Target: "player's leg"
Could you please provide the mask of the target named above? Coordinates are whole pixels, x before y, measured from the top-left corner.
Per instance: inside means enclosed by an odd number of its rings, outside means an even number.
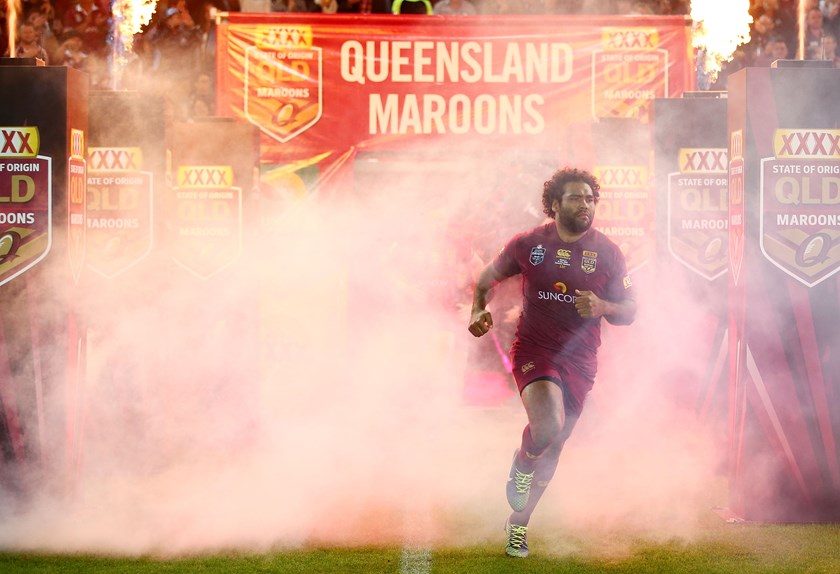
[[[521,397],[528,419],[528,423],[522,433],[521,445],[514,455],[507,487],[507,498],[514,511],[520,512],[524,510],[527,504],[538,461],[543,461],[543,476],[547,472],[553,475],[553,470],[549,468],[551,459],[556,460],[562,447],[561,439],[565,423],[565,410],[562,390],[555,382],[541,379],[530,383],[522,390]]]
[[[523,432],[521,445],[515,454],[507,484],[507,498],[514,511],[505,526],[507,539],[506,554],[515,557],[525,557],[528,553],[526,537],[528,520],[544,490],[554,473],[562,446],[563,429],[565,424],[565,410],[562,389],[552,380],[538,380],[526,385],[520,394],[529,420]]]
[[[513,512],[510,516],[510,523],[527,526],[532,514],[554,475],[564,446],[578,420],[577,416],[567,410],[565,414],[565,422],[559,437],[554,441],[550,445],[535,462],[534,473],[527,502],[523,510]]]
[[[564,397],[562,388],[555,382],[546,380],[533,382],[523,389],[522,398],[528,418],[528,423],[522,434],[522,444],[514,457],[514,461],[511,470],[511,476],[522,475],[524,470],[529,476],[527,489],[523,497],[514,499],[520,503],[524,497],[524,503],[512,513],[505,524],[505,532],[507,536],[507,545],[504,552],[509,556],[523,558],[528,555],[528,544],[527,540],[528,524],[536,507],[554,475],[562,451],[578,420],[579,415]],[[518,456],[523,452],[527,454],[522,457]],[[508,489],[510,493],[510,478]],[[508,500],[512,499],[509,493]]]

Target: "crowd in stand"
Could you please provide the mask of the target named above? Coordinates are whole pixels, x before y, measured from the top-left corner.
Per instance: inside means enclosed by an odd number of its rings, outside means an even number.
[[[750,40],[737,49],[732,59],[724,67],[715,88],[725,88],[727,75],[746,66],[767,66],[778,60],[794,59],[811,60],[825,60],[833,62],[835,67],[840,68],[840,53],[837,48],[840,35],[840,0],[800,0],[802,6],[795,0],[752,0],[750,10],[753,21],[750,27]],[[802,34],[799,26],[800,8],[803,17]]]
[[[146,76],[162,79],[160,90],[182,90],[190,95],[187,113],[195,115],[214,108],[208,96],[196,95],[196,86],[204,85],[214,74],[213,30],[215,13],[251,9],[253,0],[187,0],[158,0],[158,7],[152,20],[135,39],[133,66]],[[114,50],[112,0],[21,0],[14,57],[39,58],[49,65],[65,65],[89,72],[94,90],[113,88],[109,61]],[[422,13],[447,15],[470,14],[486,15],[503,14],[689,14],[690,0],[264,0],[268,9],[276,12],[358,13]],[[725,85],[726,74],[745,66],[765,66],[778,59],[810,59],[833,60],[838,66],[837,39],[840,34],[840,0],[798,0],[805,3],[804,50],[802,54],[796,0],[751,0],[750,14],[753,18],[750,41],[740,47],[721,77],[720,85]],[[5,4],[0,15],[0,53],[9,56]]]

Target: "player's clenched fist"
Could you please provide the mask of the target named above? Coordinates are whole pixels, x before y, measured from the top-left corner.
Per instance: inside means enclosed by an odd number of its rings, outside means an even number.
[[[487,333],[493,326],[493,320],[491,314],[488,310],[480,310],[472,313],[469,328],[470,333],[477,337],[479,337]]]
[[[604,313],[604,305],[602,300],[591,291],[584,291],[576,290],[575,306],[579,315],[584,318],[596,318],[601,317]]]

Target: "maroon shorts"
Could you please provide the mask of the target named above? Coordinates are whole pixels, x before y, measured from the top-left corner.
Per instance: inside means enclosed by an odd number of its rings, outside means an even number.
[[[573,365],[565,361],[558,361],[552,353],[535,353],[519,348],[512,351],[513,373],[520,395],[527,385],[537,380],[549,380],[557,384],[564,391],[565,412],[579,416],[582,410],[585,398],[594,384],[594,380],[580,371]]]

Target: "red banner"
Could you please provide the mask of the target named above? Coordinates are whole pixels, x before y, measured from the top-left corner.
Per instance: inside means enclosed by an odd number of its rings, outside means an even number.
[[[478,142],[479,148],[510,149],[513,145],[554,150],[569,134],[570,126],[605,117],[632,117],[646,121],[653,98],[677,97],[694,86],[688,23],[683,17],[584,17],[580,16],[524,17],[325,16],[231,13],[227,23],[219,27],[217,94],[220,114],[241,118],[261,128],[261,159],[264,164],[318,165],[322,179],[359,149],[392,149],[408,142],[438,143],[443,138],[452,145]]]

